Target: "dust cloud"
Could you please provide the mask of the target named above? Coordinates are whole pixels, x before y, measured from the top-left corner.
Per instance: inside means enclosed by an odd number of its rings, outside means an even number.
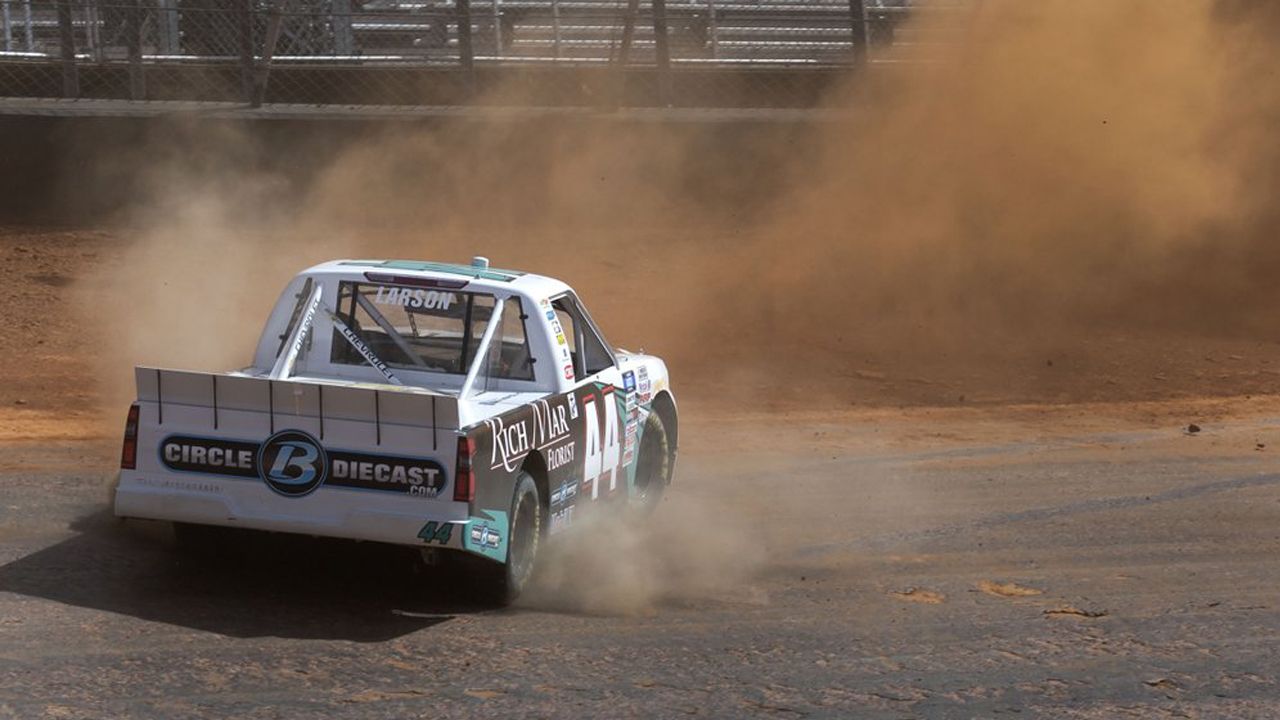
[[[808,288],[804,302],[835,309],[815,316],[823,324],[883,312],[900,325],[944,319],[961,335],[996,326],[1020,335],[1033,326],[1114,318],[1129,322],[1161,319],[1158,304],[1188,310],[1167,284],[1186,280],[1184,261],[1207,247],[1232,246],[1237,252],[1250,253],[1248,221],[1270,205],[1273,187],[1257,181],[1256,172],[1277,157],[1269,128],[1278,109],[1274,74],[1257,72],[1264,58],[1274,59],[1273,44],[1221,22],[1214,2],[1133,0],[1114,3],[990,0],[971,19],[966,38],[943,63],[875,77],[850,92],[870,109],[852,122],[826,131],[816,165],[793,168],[792,190],[751,252],[771,259],[769,277],[785,287]],[[788,321],[799,315],[793,306],[782,310]]]
[[[954,402],[956,398],[1051,401],[1156,395],[1148,378],[1195,336],[1258,344],[1275,313],[1280,247],[1276,242],[1280,99],[1274,36],[1277,13],[1266,3],[1141,0],[989,0],[977,5],[937,61],[884,63],[852,75],[829,99],[844,118],[796,125],[637,122],[615,117],[440,121],[429,127],[399,125],[348,139],[302,169],[261,159],[284,151],[235,130],[180,129],[135,152],[149,201],[120,214],[137,239],[89,288],[102,304],[130,309],[105,327],[112,340],[100,372],[118,402],[134,362],[220,370],[242,365],[275,294],[296,270],[333,257],[383,256],[460,260],[484,253],[496,264],[559,276],[576,286],[615,344],[667,357],[678,393],[744,405],[781,402]],[[635,608],[701,585],[689,578],[740,578],[748,570],[726,561],[751,543],[739,532],[701,556],[682,553],[703,538],[698,524],[665,509],[666,525],[614,537],[607,553],[573,560],[590,568],[623,554],[637,562],[589,588],[570,576],[547,580],[584,609]],[[1214,393],[1212,376],[1197,386],[1188,370],[1185,388]]]
[[[519,598],[522,607],[605,615],[636,615],[652,612],[659,606],[695,603],[767,603],[763,590],[743,592],[765,561],[757,536],[753,539],[748,518],[726,512],[724,507],[703,497],[683,495],[667,502],[651,515],[628,515],[617,519],[589,515],[583,523],[575,523],[571,542],[551,542],[529,589]]]
[[[1109,2],[987,0],[966,18],[939,61],[886,63],[850,77],[829,100],[847,119],[793,126],[662,123],[556,116],[392,126],[326,148],[279,146],[230,128],[171,130],[116,164],[137,172],[149,201],[120,213],[138,240],[91,291],[130,306],[126,326],[114,329],[105,376],[118,379],[133,361],[217,369],[245,363],[261,319],[289,275],[315,261],[360,255],[455,259],[487,254],[496,264],[563,276],[580,291],[617,345],[662,353],[694,392],[714,382],[731,401],[786,394],[776,379],[801,365],[815,369],[800,384],[831,389],[897,372],[902,382],[887,388],[854,387],[852,400],[945,402],[966,382],[972,395],[998,394],[1027,371],[1024,361],[1073,355],[1077,373],[1063,385],[1039,376],[1024,383],[1028,399],[1093,399],[1087,379],[1108,372],[1108,357],[1142,365],[1098,334],[1254,334],[1269,326],[1280,252],[1274,249],[1278,98],[1272,32],[1277,23],[1266,3],[1136,0]],[[910,383],[934,389],[912,398]]]

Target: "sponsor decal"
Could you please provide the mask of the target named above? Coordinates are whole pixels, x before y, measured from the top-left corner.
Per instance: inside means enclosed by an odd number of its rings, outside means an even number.
[[[546,316],[549,321],[556,321],[556,316],[554,310],[546,310]]]
[[[390,384],[398,385],[402,384],[389,368],[364,342],[359,336],[355,334],[337,314],[325,308],[333,325],[350,345],[372,366],[384,376]]]
[[[463,536],[464,549],[504,562],[507,554],[507,542],[504,534],[508,526],[507,512],[483,509],[478,511],[486,517],[471,517]]]
[[[378,286],[374,299],[375,303],[385,305],[396,305],[415,309],[434,310],[447,310],[457,299],[454,293],[430,290]]]
[[[303,497],[321,486],[393,492],[414,496],[433,498],[438,496],[446,482],[445,470],[433,459],[375,455],[339,450],[327,450],[309,434],[299,430],[283,430],[262,443],[175,435],[162,440],[159,449],[161,463],[170,470],[201,473],[240,478],[259,478],[277,493],[291,497]]]
[[[629,371],[623,375],[625,393],[622,400],[622,410],[624,423],[622,463],[625,467],[631,465],[635,456],[638,421],[639,415],[639,403],[637,394],[635,390],[636,385],[633,373]]]
[[[279,494],[289,497],[302,497],[316,490],[327,478],[328,462],[325,452],[318,442],[307,433],[297,430],[285,430],[272,435],[258,450],[258,467],[260,475],[268,487]]]
[[[542,399],[531,403],[532,419],[524,418],[515,423],[498,416],[484,421],[492,437],[490,469],[511,472],[517,469],[529,453],[534,449],[545,450],[549,469],[555,469],[573,460],[575,449],[571,437],[570,421],[572,394],[551,399]]]
[[[480,521],[471,525],[470,532],[470,537],[472,545],[479,548],[494,550],[500,547],[501,541],[501,535],[497,529],[491,526],[488,522]]]
[[[434,460],[424,459],[379,457],[347,452],[334,451],[330,454],[331,476],[330,483],[353,488],[376,490],[393,490],[411,495],[432,498],[437,497],[445,484],[443,468]]]
[[[222,492],[222,488],[215,482],[201,481],[188,481],[169,478],[138,478],[134,482],[139,485],[168,490],[181,490],[191,492],[218,494]]]
[[[546,453],[547,469],[554,470],[573,462],[575,454],[576,443],[571,442],[547,449]]]
[[[503,468],[508,472],[514,471],[532,448],[530,434],[525,420],[509,425],[500,417],[484,421],[489,426],[493,439],[491,454],[491,469]]]
[[[553,512],[550,519],[549,534],[555,534],[560,532],[567,528],[571,523],[575,506],[569,506]]]
[[[640,403],[645,404],[651,403],[652,395],[652,389],[647,367],[642,365],[637,370],[637,389]]]
[[[281,360],[286,368],[292,368],[302,350],[306,339],[312,328],[315,316],[321,304],[322,294],[318,285],[299,324],[295,339],[287,352],[282,356]]]
[[[555,404],[548,400],[539,400],[532,405],[537,446],[543,448],[568,438],[570,429],[566,414],[572,401],[566,398],[559,398],[560,402]]]
[[[186,436],[169,436],[162,441],[159,447],[160,458],[164,466],[172,470],[187,472],[199,472],[249,478],[258,477],[256,455],[260,444]]]
[[[550,502],[552,508],[567,503],[575,499],[578,491],[578,482],[575,478],[571,478],[552,491]]]
[[[548,311],[549,322],[552,332],[556,336],[558,345],[567,350],[567,341],[563,327],[557,317],[555,317],[554,312]]]
[[[573,368],[571,364],[566,364],[564,367],[564,376],[566,380],[573,380],[575,376]]]
[[[417,536],[428,544],[434,544],[447,545],[451,539],[453,527],[453,523],[445,522],[439,522],[433,520],[426,523],[420,531]]]
[[[624,436],[623,453],[622,465],[629,465],[633,462],[636,443],[636,423],[629,419],[626,424]]]

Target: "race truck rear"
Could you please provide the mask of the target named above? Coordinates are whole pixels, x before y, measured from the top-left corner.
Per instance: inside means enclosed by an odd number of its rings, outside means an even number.
[[[136,367],[137,400],[129,410],[114,512],[121,517],[173,521],[179,529],[223,526],[416,546],[445,557],[470,556],[490,561],[475,564],[499,599],[511,600],[529,580],[541,537],[568,528],[580,506],[599,500],[651,504],[670,480],[675,461],[676,419],[664,365],[656,358],[612,350],[569,287],[550,278],[492,269],[481,259],[469,266],[399,261],[334,261],[304,271],[283,292],[261,336],[252,366],[236,372],[212,373]]]

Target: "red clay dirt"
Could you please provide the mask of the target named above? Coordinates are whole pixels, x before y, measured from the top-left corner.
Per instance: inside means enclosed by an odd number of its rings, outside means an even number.
[[[1142,426],[1185,424],[1264,405],[1280,384],[1280,342],[1155,330],[1081,332],[1057,343],[987,344],[979,337],[965,343],[896,347],[874,337],[815,337],[809,345],[777,346],[766,337],[693,344],[661,323],[645,322],[632,309],[663,276],[662,262],[654,255],[639,259],[623,284],[608,292],[590,286],[580,288],[600,322],[617,338],[642,339],[648,351],[667,357],[682,402],[711,417],[727,413],[837,411],[874,421],[893,408],[919,408],[910,415],[920,420],[945,415],[970,424],[998,415],[1009,420],[1091,418]],[[129,230],[0,227],[0,301],[7,310],[7,341],[0,346],[4,380],[0,385],[0,442],[114,436],[130,389],[129,365],[103,365],[113,338],[105,332],[131,313],[126,303],[97,303],[84,287],[123,262]],[[590,260],[568,260],[564,278],[592,278]],[[649,304],[658,316],[680,311],[660,295]],[[174,340],[193,328],[164,329]],[[256,327],[269,308],[243,322]]]

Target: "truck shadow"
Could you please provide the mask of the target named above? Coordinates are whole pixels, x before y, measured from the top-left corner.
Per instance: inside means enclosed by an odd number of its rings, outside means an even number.
[[[359,642],[382,642],[451,620],[456,616],[489,609],[471,602],[442,575],[422,566],[412,550],[373,543],[359,543],[256,533],[236,540],[231,551],[215,558],[192,558],[177,551],[167,523],[119,522],[105,509],[72,523],[76,535],[0,567],[0,590],[238,638],[269,636],[296,639],[332,639]]]

